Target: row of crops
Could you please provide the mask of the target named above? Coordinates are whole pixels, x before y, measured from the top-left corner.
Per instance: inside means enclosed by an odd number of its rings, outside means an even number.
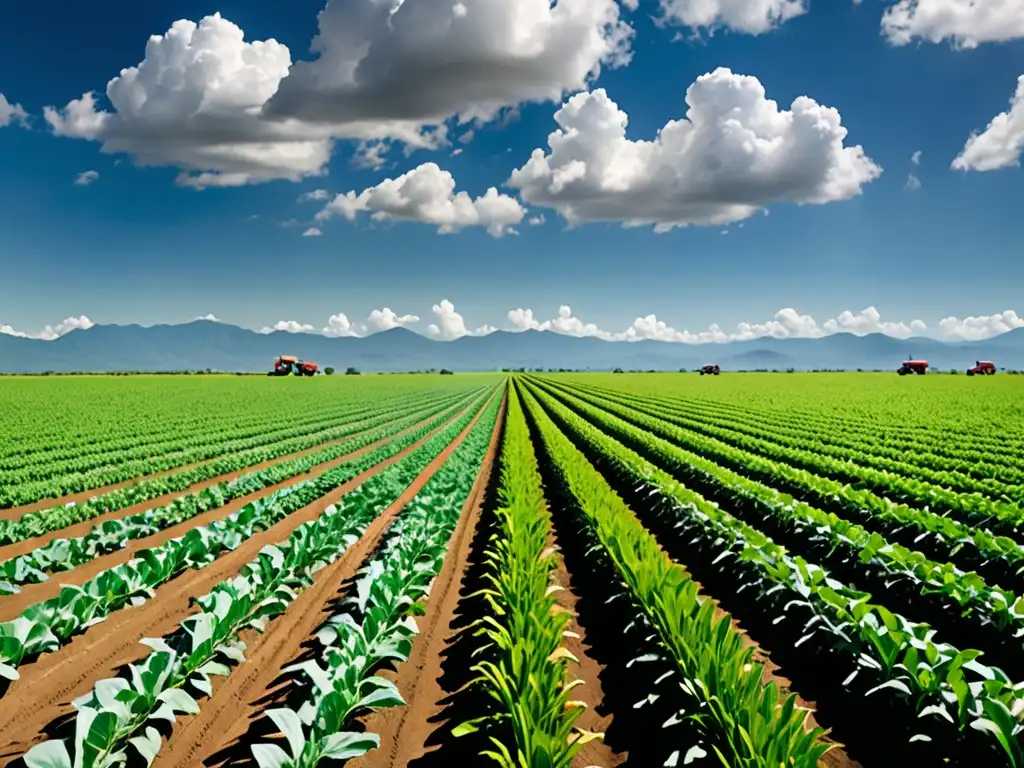
[[[292,382],[215,379],[186,412],[164,379],[138,379],[172,404],[149,402],[135,434],[103,431],[106,403],[76,425],[65,413],[40,419],[45,428],[0,442],[0,498],[28,499],[48,482],[51,504],[11,505],[0,520],[0,764],[45,768],[204,764],[285,767],[486,764],[515,768],[711,765],[749,768],[917,765],[1023,766],[1024,537],[1018,531],[1024,487],[1016,437],[978,428],[954,443],[959,423],[992,423],[958,401],[933,423],[880,431],[862,396],[845,411],[827,391],[800,398],[760,391],[748,398],[697,377],[480,375],[448,378],[376,377],[379,387],[317,379],[318,397]],[[425,707],[416,677],[426,651],[446,659]],[[456,531],[472,520],[472,552],[455,545]],[[458,607],[448,617],[441,595],[458,594]],[[942,392],[929,405],[940,414]]]

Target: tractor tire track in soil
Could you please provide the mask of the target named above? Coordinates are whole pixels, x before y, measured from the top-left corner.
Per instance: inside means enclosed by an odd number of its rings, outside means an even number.
[[[487,408],[486,403],[462,432],[423,470],[403,493],[370,524],[358,541],[353,544],[331,565],[321,570],[313,584],[260,634],[251,629],[243,632],[240,638],[247,644],[246,661],[226,678],[215,678],[213,696],[201,701],[199,715],[179,718],[174,726],[169,740],[154,762],[154,768],[224,764],[251,763],[246,737],[265,728],[268,722],[263,716],[266,700],[275,698],[275,688],[282,679],[281,669],[303,653],[303,646],[330,615],[341,585],[354,578],[370,554],[381,544],[388,529],[403,509],[420,491],[471,431]]]
[[[90,489],[59,497],[50,497],[23,505],[0,509],[0,520],[16,520],[28,513],[53,508],[71,503],[80,504],[100,495],[133,486],[145,481],[158,479],[197,468],[218,461],[223,455],[154,473],[142,475],[114,484]],[[182,491],[173,492],[87,521],[93,525],[102,520],[112,519],[143,511],[154,506],[161,506],[184,494],[194,493],[216,484],[233,479],[240,475],[266,468],[274,464],[301,457],[359,436],[370,430],[363,430],[358,433],[320,443],[309,448],[277,457],[197,483]],[[61,532],[54,532],[31,540],[41,546]],[[339,424],[324,430],[313,430],[305,436],[321,431],[342,428],[344,424]],[[6,550],[0,550],[0,560],[7,559]]]
[[[397,671],[382,671],[380,675],[394,681],[406,702],[405,706],[375,712],[361,719],[366,731],[380,735],[380,746],[366,755],[347,762],[347,768],[381,768],[385,766],[408,766],[426,751],[428,739],[436,727],[431,722],[442,710],[442,701],[446,694],[441,684],[443,654],[456,622],[461,588],[465,585],[472,547],[489,490],[497,486],[497,460],[507,409],[506,393],[487,451],[472,488],[465,501],[459,521],[451,536],[442,566],[432,586],[424,616],[418,620],[420,632],[414,639],[409,659],[398,667]]]
[[[174,630],[182,618],[191,612],[191,598],[207,593],[213,586],[234,575],[265,546],[283,540],[302,523],[315,519],[326,508],[379,472],[410,454],[460,415],[456,414],[411,446],[362,473],[320,499],[293,513],[269,529],[246,540],[238,548],[200,569],[186,571],[157,589],[154,597],[138,607],[125,607],[54,652],[20,668],[21,679],[13,683],[0,701],[0,764],[5,765],[48,736],[73,711],[72,700],[89,692],[97,680],[116,675],[123,666],[145,657],[151,651],[139,641],[145,637],[160,637]],[[259,665],[249,662],[247,669],[259,669]]]
[[[414,425],[336,459],[314,466],[308,471],[234,500],[223,506],[212,509],[148,536],[129,541],[123,548],[99,557],[70,571],[52,574],[48,581],[21,586],[18,594],[0,597],[0,622],[13,619],[29,606],[57,595],[64,584],[81,585],[102,571],[128,561],[140,550],[154,547],[184,534],[189,530],[229,516],[251,502],[306,479],[314,478],[378,448],[387,443],[421,427],[439,414],[435,414]],[[159,506],[159,499],[89,520],[36,539],[28,540],[0,548],[0,562],[27,553],[53,539],[84,535],[101,522]],[[222,479],[232,479],[253,470],[247,468]],[[165,505],[184,494],[177,493],[166,496]],[[195,491],[213,485],[214,480],[195,487]]]
[[[696,585],[700,594],[710,599],[715,608],[714,616],[716,620],[727,619],[735,631],[740,635],[743,646],[753,648],[753,660],[763,665],[761,680],[762,686],[774,681],[781,694],[796,693],[796,705],[809,713],[804,723],[806,731],[822,726],[816,718],[816,704],[803,699],[792,687],[792,682],[780,674],[780,666],[772,661],[770,652],[758,643],[740,624],[736,618],[721,608],[719,600],[711,596],[701,583],[694,578],[689,569],[675,554],[682,555],[686,550],[685,544],[678,540],[678,536],[670,527],[637,512],[652,503],[645,490],[635,488],[617,480],[605,472],[603,467],[595,465],[615,492],[633,509],[634,515],[658,541],[658,549],[683,569]],[[863,768],[860,763],[850,757],[841,744],[828,752],[819,762],[819,768]],[[562,432],[589,460],[593,460],[588,448],[567,431]],[[624,648],[610,657],[620,661],[630,658],[630,651]],[[640,690],[631,700],[639,701],[648,692]],[[532,429],[534,425],[533,415],[528,413],[528,420]],[[833,739],[825,736],[824,741],[835,744]],[[575,501],[569,500],[570,506],[575,506]],[[542,474],[546,470],[542,461]],[[661,724],[665,718],[656,721]],[[666,541],[672,542],[667,548]],[[645,766],[648,761],[640,761]],[[560,497],[565,498],[558,490]]]

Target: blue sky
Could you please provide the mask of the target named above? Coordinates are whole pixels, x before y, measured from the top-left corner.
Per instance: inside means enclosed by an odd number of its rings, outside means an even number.
[[[980,171],[950,168],[970,136],[1008,109],[1024,67],[1024,1],[1004,3],[1006,18],[993,28],[968,16],[952,29],[923,15],[967,0],[920,0],[909,44],[895,45],[882,34],[882,19],[892,1],[810,0],[802,13],[756,30],[756,7],[798,7],[800,0],[748,0],[748,17],[720,15],[713,31],[686,26],[686,0],[640,0],[638,9],[618,6],[618,51],[607,53],[585,103],[593,115],[598,87],[629,116],[627,140],[651,140],[668,121],[685,119],[687,89],[701,76],[727,67],[708,92],[711,106],[747,75],[784,111],[801,95],[838,111],[845,138],[803,145],[807,133],[781,133],[793,146],[766,171],[732,163],[721,137],[725,116],[712,111],[690,150],[667,147],[648,167],[621,155],[604,180],[626,173],[626,188],[593,197],[592,174],[602,148],[589,141],[585,176],[552,193],[549,178],[503,186],[538,148],[562,160],[548,145],[556,110],[583,86],[601,28],[548,47],[530,73],[510,69],[473,41],[420,38],[440,16],[462,18],[500,36],[509,23],[490,19],[491,0],[423,0],[395,11],[393,30],[378,19],[344,26],[353,39],[328,41],[348,61],[360,43],[371,42],[370,75],[343,93],[323,86],[336,64],[309,51],[325,0],[231,2],[198,0],[146,4],[114,1],[59,10],[38,2],[19,8],[18,24],[0,25],[0,94],[28,115],[26,126],[11,109],[1,133],[0,327],[37,335],[63,318],[85,315],[95,323],[182,322],[205,314],[255,329],[290,320],[321,330],[333,314],[359,324],[376,308],[419,318],[412,328],[445,337],[487,326],[510,327],[509,311],[521,307],[556,330],[685,340],[715,324],[727,334],[814,334],[836,329],[920,332],[919,318],[933,335],[989,335],[1014,325],[1024,278],[1021,169],[1014,162],[1024,140],[1024,102],[1001,133],[984,134],[968,159]],[[310,158],[268,163],[281,144],[241,161],[208,149],[214,139],[187,116],[212,88],[194,68],[187,84],[198,100],[174,99],[143,83],[154,112],[109,123],[99,130],[65,112],[57,130],[42,114],[95,90],[97,111],[116,112],[105,96],[108,81],[146,58],[146,41],[182,19],[198,23],[215,12],[244,31],[245,43],[273,38],[311,66],[288,74],[263,117],[219,115],[219,141],[235,144],[255,132],[283,130]],[[418,191],[432,199],[398,210],[386,195],[359,193],[430,162],[439,166]],[[435,182],[446,171],[472,200],[496,186],[503,208],[453,206]],[[368,167],[366,146],[346,137],[395,135],[380,167]],[[616,10],[614,0],[559,0],[582,18]],[[224,174],[205,190],[175,182],[181,172]],[[492,112],[496,104],[516,109],[460,128],[449,115]],[[521,21],[546,10],[547,2],[507,0]],[[351,191],[355,215],[348,221],[339,202],[323,214],[333,196]],[[456,232],[438,235],[438,216],[456,216]],[[275,85],[235,81],[243,97]],[[298,195],[319,189],[332,197],[300,204]],[[380,6],[379,0],[349,0],[350,9]],[[622,227],[624,219],[650,217],[643,226]],[[423,44],[406,60],[399,53],[404,45]],[[99,174],[90,184],[74,183],[87,170]],[[740,106],[734,115],[747,128],[752,118]],[[656,233],[656,222],[689,223]],[[165,130],[146,132],[157,112]],[[437,140],[436,125],[447,125],[447,142]],[[677,23],[653,22],[675,9]],[[100,152],[119,141],[128,151]],[[405,153],[408,142],[432,145]],[[265,127],[286,117],[287,129]],[[490,80],[474,73],[494,66]],[[190,136],[186,151],[172,146]]]

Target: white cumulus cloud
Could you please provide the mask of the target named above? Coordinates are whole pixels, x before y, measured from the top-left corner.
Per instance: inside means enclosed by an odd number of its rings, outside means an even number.
[[[141,166],[172,166],[181,170],[176,183],[197,188],[243,185],[281,179],[295,181],[324,174],[336,139],[359,140],[358,160],[371,165],[381,160],[389,141],[401,141],[409,148],[436,148],[447,143],[447,120],[488,121],[524,101],[556,100],[584,86],[604,68],[624,65],[630,58],[631,27],[620,19],[617,0],[487,0],[347,1],[329,0],[318,16],[319,29],[310,46],[317,59],[293,63],[289,48],[273,39],[246,41],[243,29],[217,13],[196,21],[176,20],[164,34],[149,37],[141,63],[124,69],[106,84],[106,107],[91,90],[62,108],[46,107],[43,114],[55,134],[100,142],[105,153],[127,153]]]
[[[697,30],[707,30],[710,34],[719,28],[726,28],[735,32],[757,35],[767,32],[793,18],[808,12],[806,0],[659,0],[663,20]]]
[[[527,330],[535,330],[539,329],[540,323],[535,319],[531,309],[526,309],[518,308],[509,311],[507,316],[509,321],[512,325],[514,330],[520,331]]]
[[[185,19],[174,22],[164,35],[153,35],[148,40],[143,61],[109,81],[105,93],[114,111],[99,110],[92,91],[71,102],[62,110],[46,107],[43,114],[56,135],[100,141],[104,152],[131,154],[140,166],[174,166],[184,170],[177,183],[193,187],[233,186],[275,179],[297,180],[320,173],[331,155],[330,132],[288,121],[271,122],[261,118],[260,111],[287,73],[292,60],[288,48],[274,40],[245,42],[243,30],[217,13],[196,23]]]
[[[918,177],[911,173],[909,174],[906,182],[904,188],[905,191],[915,191],[921,188],[921,183]]]
[[[345,313],[332,315],[321,332],[325,335],[334,337],[345,336],[361,336],[405,326],[419,322],[420,318],[413,314],[399,315],[387,306],[381,309],[373,309],[364,322],[351,322]]]
[[[638,317],[623,331],[608,331],[574,316],[570,306],[559,306],[557,317],[539,322],[530,309],[514,309],[507,314],[514,330],[547,330],[578,337],[595,337],[610,341],[638,341],[647,339],[669,342],[694,344],[750,340],[764,337],[785,338],[817,338],[841,332],[863,335],[871,333],[882,333],[899,339],[923,334],[928,327],[922,320],[914,320],[909,323],[883,321],[876,307],[869,307],[857,313],[846,311],[820,324],[812,315],[802,314],[793,308],[781,308],[771,320],[756,323],[740,322],[731,333],[714,323],[705,331],[677,330],[654,314]]]
[[[468,335],[480,336],[495,332],[496,328],[487,324],[471,331],[467,328],[463,316],[456,311],[452,302],[444,298],[439,304],[433,305],[432,312],[437,318],[437,322],[428,325],[428,333],[434,338],[447,341],[452,340]]]
[[[883,13],[881,24],[882,33],[892,45],[907,45],[916,39],[934,43],[949,40],[956,49],[973,49],[984,43],[1004,42],[1024,38],[1024,0],[901,0],[890,6]]]
[[[315,227],[311,227],[307,229],[302,233],[302,237],[317,237],[323,234],[319,228]]]
[[[85,315],[67,317],[55,326],[46,325],[42,331],[31,333],[20,331],[7,324],[0,325],[0,333],[18,337],[51,341],[77,329],[87,329],[93,327],[94,323]]]
[[[220,322],[220,319],[213,314],[209,312],[208,314],[194,318],[194,320],[205,320],[215,322]]]
[[[344,312],[329,316],[327,324],[321,331],[323,335],[331,337],[338,337],[357,336],[361,335],[359,331],[358,324],[353,324]]]
[[[98,180],[99,176],[98,172],[94,170],[88,170],[78,174],[74,183],[79,186],[87,186]]]
[[[1012,166],[1019,166],[1021,153],[1024,149],[1024,74],[1018,78],[1016,91],[1010,101],[1010,109],[995,116],[982,133],[972,133],[961,152],[952,162],[952,168],[959,170],[989,171]]]
[[[420,318],[418,316],[410,314],[400,316],[388,307],[381,309],[375,309],[371,311],[367,319],[366,324],[367,328],[372,332],[388,330],[398,327],[403,327],[410,324],[418,323]]]
[[[315,331],[314,325],[304,324],[294,320],[290,320],[286,321],[282,320],[277,322],[272,326],[266,326],[260,329],[258,333],[268,334],[277,331],[285,331],[291,333],[310,333]]]
[[[318,59],[296,62],[267,105],[267,113],[318,123],[372,123],[386,121],[415,125],[439,125],[457,114],[461,122],[493,119],[501,109],[530,101],[559,100],[565,92],[582,88],[605,67],[628,63],[632,29],[620,18],[617,0],[420,0],[413,2],[370,0],[329,1],[318,17],[319,30],[311,46]]]
[[[651,142],[626,138],[627,116],[603,89],[573,95],[554,115],[559,128],[548,136],[549,152],[535,148],[527,164],[513,172],[507,184],[519,190],[524,202],[555,209],[572,225],[590,221],[618,221],[627,226],[654,225],[656,233],[687,225],[719,225],[742,220],[776,202],[822,204],[851,198],[882,172],[860,146],[843,146],[847,134],[838,111],[803,95],[794,100],[788,112],[766,97],[764,88],[755,77],[738,75],[723,67],[700,77],[686,90],[687,118],[668,122]]]
[[[437,225],[439,234],[449,234],[470,226],[483,226],[495,238],[515,231],[511,228],[523,219],[525,211],[515,198],[499,193],[493,186],[483,195],[472,200],[465,191],[455,192],[455,181],[451,173],[441,169],[434,163],[425,163],[394,179],[389,178],[359,193],[352,191],[336,196],[316,217],[324,221],[337,213],[352,221],[362,212],[370,212],[374,221],[403,220]]]
[[[28,125],[28,114],[20,104],[8,102],[3,93],[0,93],[0,127],[5,127],[14,123],[18,124],[24,127]]]
[[[919,165],[920,163],[922,152],[921,150],[916,150],[912,155],[910,159],[912,164]]]
[[[311,201],[321,201],[329,199],[330,195],[328,191],[324,189],[315,189],[308,192],[302,193],[297,199],[297,203],[303,203]]]
[[[944,317],[939,323],[940,335],[948,339],[955,339],[971,341],[985,339],[1019,328],[1024,327],[1024,320],[1014,310],[1006,310],[1002,312],[987,316],[971,316],[961,319],[954,316]]]

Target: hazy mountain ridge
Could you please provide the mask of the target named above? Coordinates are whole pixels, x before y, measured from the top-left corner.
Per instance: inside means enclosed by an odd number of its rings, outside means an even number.
[[[223,323],[202,320],[178,325],[99,325],[71,332],[51,342],[0,334],[0,373],[11,373],[205,370],[255,372],[268,371],[278,354],[292,354],[341,371],[350,366],[367,371],[397,371],[448,368],[455,370],[494,370],[503,368],[642,369],[664,370],[693,369],[706,362],[716,362],[724,369],[895,369],[908,355],[929,360],[934,369],[964,369],[979,359],[992,359],[1002,369],[1024,369],[1024,328],[980,342],[944,342],[926,338],[898,339],[879,334],[860,336],[845,333],[813,339],[765,339],[698,345],[654,341],[610,342],[591,337],[577,338],[548,331],[498,332],[478,337],[468,336],[452,341],[436,341],[401,327],[365,337],[328,338],[317,334],[294,334],[283,331],[264,334]]]

